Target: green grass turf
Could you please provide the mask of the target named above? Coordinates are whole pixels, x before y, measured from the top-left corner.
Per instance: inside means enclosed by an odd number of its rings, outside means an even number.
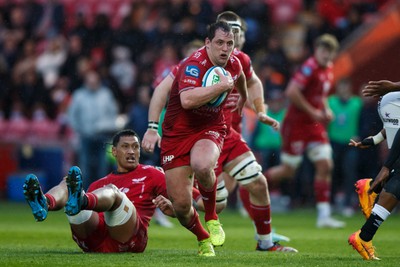
[[[217,256],[213,258],[202,258],[197,256],[197,243],[194,236],[172,219],[176,226],[172,229],[166,229],[152,223],[149,229],[149,241],[146,251],[141,254],[124,253],[120,254],[83,254],[72,240],[67,221],[62,211],[52,212],[44,222],[39,223],[35,222],[28,206],[24,203],[18,203],[0,202],[0,266],[155,266],[270,266],[363,266],[370,264],[377,266],[399,266],[400,258],[397,243],[400,236],[399,230],[400,219],[396,212],[387,220],[378,232],[374,240],[374,244],[377,248],[378,256],[383,260],[374,263],[363,261],[359,255],[347,244],[347,237],[361,226],[364,221],[360,211],[354,218],[344,219],[347,223],[347,227],[339,230],[315,228],[315,211],[308,209],[299,209],[286,214],[273,214],[273,226],[279,233],[289,236],[292,240],[286,244],[299,249],[299,254],[267,253],[255,251],[255,245],[253,227],[249,219],[243,218],[237,213],[228,210],[223,212],[220,217],[227,236],[224,246],[216,249]]]

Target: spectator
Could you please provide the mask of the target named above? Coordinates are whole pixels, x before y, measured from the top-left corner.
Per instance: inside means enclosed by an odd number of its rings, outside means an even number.
[[[30,124],[30,130],[29,139],[31,143],[38,145],[45,143],[47,144],[55,144],[58,140],[58,135],[60,126],[57,122],[49,118],[45,110],[43,103],[38,102],[35,106],[33,112]]]
[[[31,70],[35,70],[37,58],[36,43],[33,39],[26,39],[23,44],[22,52],[19,56],[18,54],[17,60],[13,69],[12,76],[16,79],[22,79],[24,75],[25,75]]]
[[[365,137],[369,136],[373,136],[382,129],[383,125],[377,110],[377,99],[363,96],[362,99],[363,103],[362,108],[360,112],[360,123],[359,136]],[[381,152],[382,146],[373,146],[368,149],[363,150],[362,153],[359,153],[359,162],[358,166],[359,170],[359,177],[364,178],[374,177],[378,174],[379,170],[379,164],[382,164]],[[362,84],[361,89],[365,87],[366,86]]]
[[[43,80],[44,84],[46,88],[50,88],[54,86],[59,76],[60,70],[62,66],[66,59],[67,53],[63,36],[59,35],[52,38],[47,42],[45,51],[38,56],[36,64],[36,69],[40,74]]]
[[[254,148],[255,153],[259,155],[261,158],[260,162],[263,169],[267,169],[273,166],[279,165],[280,161],[280,153],[282,142],[279,132],[275,130],[271,127],[261,122],[257,121],[256,129],[253,133],[252,140],[252,148]],[[277,89],[269,91],[266,101],[268,107],[267,111],[267,115],[281,123],[283,119],[286,112],[286,102],[282,91]],[[268,136],[268,138],[264,137]]]
[[[328,103],[334,115],[333,119],[328,126],[327,130],[332,145],[334,166],[332,181],[332,194],[331,199],[334,200],[337,193],[344,192],[344,203],[341,211],[343,215],[349,217],[354,214],[353,204],[355,203],[353,196],[354,187],[353,186],[357,179],[358,175],[358,151],[347,145],[350,139],[359,140],[359,128],[360,114],[362,106],[362,101],[360,97],[353,94],[353,88],[351,78],[342,78],[338,83],[336,89],[336,93],[328,97]]]
[[[116,80],[120,89],[122,93],[122,99],[125,103],[124,102],[124,107],[127,103],[127,102],[132,100],[135,91],[134,88],[138,72],[137,67],[131,59],[131,52],[128,47],[120,46],[115,46],[112,51],[113,56],[113,60],[111,64],[109,72],[112,77]]]
[[[78,136],[79,143],[77,151],[78,161],[83,173],[90,178],[86,180],[84,187],[87,189],[88,185],[93,182],[94,177],[101,177],[105,176],[108,170],[105,147],[107,141],[117,128],[115,124],[118,113],[118,105],[113,96],[109,88],[105,87],[101,84],[99,75],[96,71],[91,71],[86,74],[84,85],[73,93],[68,112],[68,121],[72,129]]]
[[[58,35],[62,32],[64,25],[65,20],[64,11],[64,5],[58,2],[60,0],[46,0],[41,6],[40,14],[39,14],[38,18],[40,18],[37,22],[37,26],[35,30],[35,36],[39,37],[47,38],[51,38]]]
[[[35,105],[38,101],[45,102],[47,110],[48,112],[52,106],[52,103],[49,96],[49,91],[45,89],[42,80],[38,74],[36,73],[34,69],[29,69],[23,76],[19,77],[13,77],[13,83],[15,87],[12,93],[14,100],[18,99],[22,103],[25,110],[27,116],[30,117],[32,111]]]
[[[69,83],[72,88],[77,88],[81,85],[82,81],[82,77],[79,73],[79,67],[78,62],[86,55],[84,49],[83,44],[83,40],[81,36],[77,34],[71,34],[67,40],[67,52],[66,59],[63,63],[60,68],[60,76],[62,76],[69,80]]]
[[[18,101],[14,101],[13,103],[11,112],[9,120],[6,134],[4,139],[8,141],[14,142],[18,142],[21,140],[25,140],[28,134],[29,130],[29,121],[27,117],[26,116],[22,102]]]
[[[128,47],[131,51],[132,55],[132,60],[136,63],[148,44],[147,37],[144,32],[140,27],[140,24],[134,18],[133,13],[123,19],[121,26],[114,31],[113,40],[116,45],[120,45]]]

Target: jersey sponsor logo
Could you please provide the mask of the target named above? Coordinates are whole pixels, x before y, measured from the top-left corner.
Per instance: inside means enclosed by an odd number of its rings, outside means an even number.
[[[213,118],[215,115],[221,111],[225,104],[221,105],[217,107],[214,107],[205,105],[198,107],[200,108],[192,109],[192,113],[202,116],[207,117]]]
[[[390,115],[391,114],[386,112],[385,114],[385,118],[382,118],[382,119],[384,123],[388,123],[398,126],[399,124],[399,119],[395,118],[391,118],[389,117]]]
[[[148,176],[144,176],[144,177],[137,178],[133,178],[132,181],[132,183],[139,183],[144,181],[147,177]]]
[[[183,80],[183,83],[194,85],[196,84],[196,81],[192,79],[186,78]]]
[[[188,65],[190,66],[186,66],[185,70],[185,74],[188,76],[191,76],[197,78],[199,77],[199,74],[200,72],[198,67],[193,65]]]
[[[309,76],[312,74],[312,70],[311,67],[307,66],[303,66],[301,69],[302,74],[308,77]]]
[[[162,158],[163,161],[163,164],[165,164],[172,161],[174,159],[174,155],[166,155],[168,156],[163,156],[163,160]]]

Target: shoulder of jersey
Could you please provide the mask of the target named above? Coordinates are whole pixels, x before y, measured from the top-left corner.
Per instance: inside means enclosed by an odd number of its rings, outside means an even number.
[[[305,76],[311,76],[312,73],[318,68],[318,64],[314,58],[310,58],[304,62],[301,66],[300,68],[300,72]]]
[[[147,165],[142,165],[143,170],[144,169],[147,169],[157,171],[163,173],[164,173],[164,171],[161,167],[157,166]]]

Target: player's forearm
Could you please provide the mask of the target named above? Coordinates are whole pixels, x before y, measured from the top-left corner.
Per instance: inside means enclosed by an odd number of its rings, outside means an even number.
[[[205,87],[198,87],[184,91],[180,93],[181,104],[184,109],[193,109],[197,108],[206,104],[214,98],[225,92],[227,89],[225,86],[220,83]]]
[[[261,113],[265,114],[266,110],[264,100],[264,96],[263,87],[261,82],[258,77],[254,74],[254,75],[247,83],[249,101],[252,105],[252,109],[257,113]]]
[[[151,100],[149,108],[148,117],[149,121],[153,121],[158,122],[159,120],[159,118],[164,106],[165,106],[167,99],[168,98],[162,99],[164,98],[154,98],[154,94],[153,97]]]
[[[244,74],[243,75],[243,71],[242,73],[238,79],[236,86],[236,88],[241,97],[244,102],[248,99],[248,90]]]
[[[148,112],[149,121],[154,121],[158,122],[159,118],[164,106],[166,105],[168,97],[169,94],[172,86],[173,80],[170,76],[167,76],[155,89],[152,96],[149,107],[149,114]]]
[[[285,93],[286,95],[292,103],[294,105],[300,110],[311,116],[315,111],[315,109],[304,97],[296,85],[290,84],[288,89]]]

